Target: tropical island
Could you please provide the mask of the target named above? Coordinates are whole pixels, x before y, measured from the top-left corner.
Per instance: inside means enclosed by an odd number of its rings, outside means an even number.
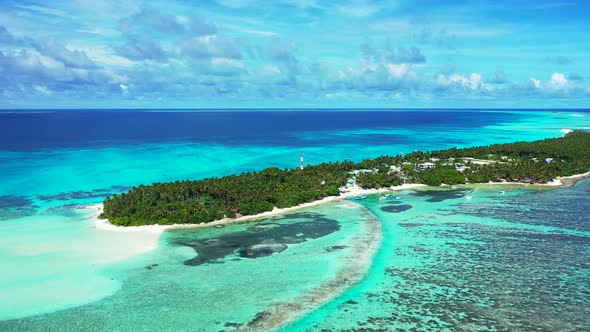
[[[304,168],[282,169],[272,167],[259,171],[193,181],[189,180],[136,186],[126,193],[112,195],[104,201],[102,214],[98,217],[119,226],[190,224],[208,223],[225,218],[256,215],[278,208],[288,208],[338,195],[356,188],[385,190],[404,184],[422,184],[431,186],[501,182],[510,182],[528,184],[544,184],[559,178],[590,172],[590,132],[574,131],[562,137],[529,142],[519,142],[467,148],[452,148],[444,150],[427,152],[414,152],[404,155],[382,156],[357,163],[350,161],[321,163]]]

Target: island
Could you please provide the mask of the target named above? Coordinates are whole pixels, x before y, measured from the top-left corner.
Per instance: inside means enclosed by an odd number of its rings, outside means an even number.
[[[108,220],[112,225],[123,226],[193,224],[210,223],[221,219],[256,215],[279,208],[287,208],[340,195],[360,189],[388,190],[404,184],[422,184],[430,186],[487,183],[548,184],[559,178],[584,174],[588,175],[590,170],[590,132],[573,131],[562,137],[529,142],[520,142],[426,152],[413,152],[405,155],[383,156],[355,163],[351,161],[329,162],[309,166],[305,168],[281,169],[273,167],[259,171],[199,180],[188,180],[137,186],[125,193],[112,195],[106,198],[99,218]]]

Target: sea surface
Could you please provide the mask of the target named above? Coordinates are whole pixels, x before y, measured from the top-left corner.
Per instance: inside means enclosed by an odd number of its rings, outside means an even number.
[[[459,187],[442,190],[412,190],[395,194],[388,200],[346,201],[314,207],[266,219],[214,228],[176,230],[158,233],[108,231],[94,228],[93,211],[84,208],[138,184],[185,179],[195,179],[256,170],[271,166],[298,167],[300,152],[305,152],[306,163],[373,158],[380,155],[558,137],[567,129],[590,130],[590,112],[581,110],[540,111],[536,110],[334,110],[282,111],[229,110],[18,110],[0,112],[0,331],[153,331],[176,330],[207,331],[268,330],[277,327],[285,331],[331,331],[460,330],[581,331],[590,329],[590,181],[581,181],[572,187],[553,190],[511,187]],[[377,241],[375,249],[365,245]]]

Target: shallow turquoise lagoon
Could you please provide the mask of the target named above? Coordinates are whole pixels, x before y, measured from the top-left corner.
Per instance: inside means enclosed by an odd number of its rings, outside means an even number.
[[[209,331],[244,329],[267,330],[307,313],[317,305],[327,302],[362,276],[370,264],[375,248],[366,246],[373,241],[380,243],[380,223],[363,207],[348,201],[302,210],[281,216],[244,223],[227,225],[222,228],[202,228],[168,231],[160,238],[160,248],[117,264],[102,265],[94,277],[118,285],[117,290],[100,299],[66,309],[34,315],[32,317],[0,321],[0,329],[4,331],[42,331],[119,330],[123,331],[186,330]],[[61,284],[43,285],[32,290],[57,299],[62,296],[85,297],[79,288],[69,288],[67,279]],[[87,282],[98,292],[107,287],[87,279],[87,275],[72,272],[70,283]],[[4,315],[20,315],[26,306],[22,304],[18,308],[3,307]],[[68,263],[53,261],[57,268],[66,268]],[[18,301],[16,297],[7,300]]]

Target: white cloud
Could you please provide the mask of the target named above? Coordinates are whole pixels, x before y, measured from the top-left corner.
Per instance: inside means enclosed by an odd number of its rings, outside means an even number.
[[[389,71],[394,77],[399,78],[403,77],[405,75],[409,72],[410,68],[411,67],[407,64],[388,64],[387,67]]]
[[[533,86],[538,89],[541,88],[541,81],[535,78],[530,78],[530,81]]]
[[[465,87],[469,87],[471,90],[475,90],[479,89],[482,85],[481,81],[482,81],[481,75],[477,73],[472,73],[469,77],[458,74],[452,74],[447,80],[443,75],[439,75],[438,80],[439,83],[443,83],[443,85],[448,85],[453,82]]]
[[[551,78],[548,84],[548,86],[554,89],[564,89],[568,87],[569,83],[564,74],[555,72],[551,76]]]

